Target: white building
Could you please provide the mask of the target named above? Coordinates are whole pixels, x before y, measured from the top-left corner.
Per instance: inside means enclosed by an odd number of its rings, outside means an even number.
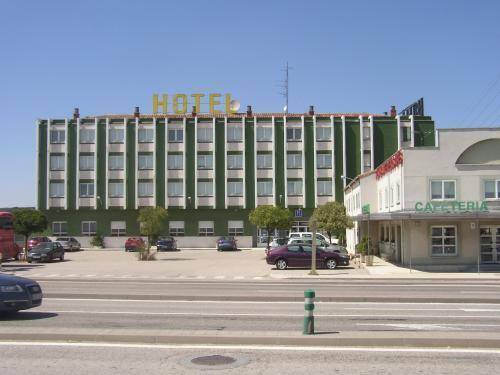
[[[371,237],[372,250],[384,257],[407,266],[415,266],[427,269],[466,269],[489,264],[500,264],[500,128],[477,128],[473,129],[439,129],[435,146],[416,149],[402,148],[374,170],[358,176],[346,187],[344,199],[348,214],[354,219],[355,227],[347,232],[348,249],[354,253],[356,245],[364,235]]]

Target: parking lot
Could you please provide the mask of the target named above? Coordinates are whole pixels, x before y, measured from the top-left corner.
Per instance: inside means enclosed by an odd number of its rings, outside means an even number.
[[[303,277],[308,274],[308,269],[289,269],[282,271],[276,270],[274,266],[268,265],[265,260],[265,253],[263,249],[255,249],[232,252],[219,252],[215,250],[197,250],[185,249],[175,252],[163,252],[157,253],[157,261],[137,261],[137,253],[114,249],[104,250],[86,250],[78,252],[67,252],[63,262],[56,261],[49,263],[29,263],[10,261],[3,264],[4,271],[22,276],[38,278],[154,278],[161,279],[184,278],[234,280],[245,280],[271,278],[286,278]],[[365,269],[359,269],[352,266],[333,270],[322,269],[318,270],[319,276],[329,276],[366,275]]]

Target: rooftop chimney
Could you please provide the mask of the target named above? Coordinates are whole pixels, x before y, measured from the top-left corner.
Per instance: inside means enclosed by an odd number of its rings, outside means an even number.
[[[308,114],[312,116],[313,116],[315,112],[314,111],[314,106],[312,105],[309,106],[309,110]]]
[[[391,108],[390,113],[391,117],[396,117],[397,115],[396,106],[392,105]]]
[[[74,120],[78,119],[80,116],[79,112],[79,108],[74,108],[74,111],[73,116]]]
[[[140,115],[140,111],[138,106],[136,106],[135,109],[134,113],[134,117],[138,118]]]
[[[192,115],[194,118],[197,114],[197,110],[196,106],[192,106]]]
[[[252,106],[250,105],[247,106],[247,112],[246,110],[247,116],[252,116]]]

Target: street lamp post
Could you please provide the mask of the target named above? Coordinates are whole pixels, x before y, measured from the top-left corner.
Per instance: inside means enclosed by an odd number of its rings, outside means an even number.
[[[311,225],[312,237],[312,253],[311,266],[311,270],[308,275],[318,275],[317,271],[316,270],[316,260],[317,256],[316,252],[317,248],[316,239],[316,223],[313,222]]]

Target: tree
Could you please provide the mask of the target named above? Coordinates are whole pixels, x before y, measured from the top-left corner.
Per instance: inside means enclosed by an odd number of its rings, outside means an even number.
[[[286,229],[290,228],[293,219],[291,211],[285,208],[267,205],[262,205],[257,207],[249,213],[249,218],[250,222],[260,228],[265,228],[267,232],[267,247],[269,247],[270,239],[270,233],[276,229]]]
[[[41,212],[35,209],[24,208],[22,209],[14,209],[12,213],[15,217],[14,222],[14,229],[17,234],[23,235],[25,240],[24,253],[24,258],[27,258],[28,243],[28,239],[33,233],[42,232],[46,229],[48,224],[46,216]]]
[[[310,223],[315,224],[318,229],[322,230],[328,234],[330,242],[332,241],[332,237],[333,235],[340,239],[345,237],[345,230],[353,227],[353,223],[349,216],[347,216],[345,206],[338,202],[332,201],[316,208],[313,213],[310,219]]]
[[[168,215],[167,210],[161,207],[145,207],[139,210],[138,221],[141,227],[141,234],[146,235],[148,238],[147,243],[145,248],[140,250],[139,257],[140,260],[151,260],[153,259],[150,254],[151,239],[160,235],[164,227],[166,219]]]

